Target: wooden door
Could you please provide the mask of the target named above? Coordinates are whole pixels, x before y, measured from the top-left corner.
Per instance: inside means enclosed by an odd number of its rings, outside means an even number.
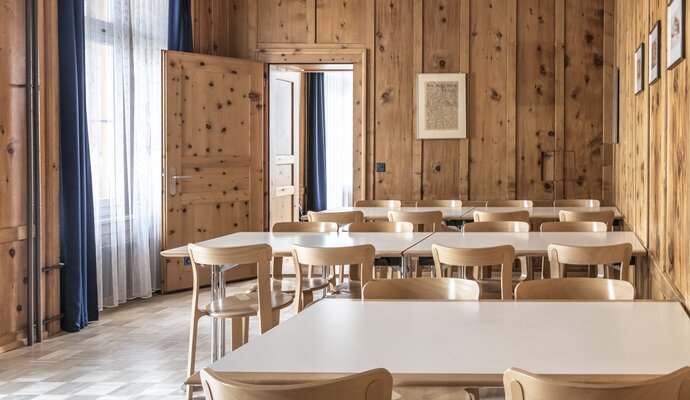
[[[261,231],[263,226],[263,171],[264,63],[245,60],[170,51],[163,54],[164,133],[163,138],[163,224],[162,245],[164,249],[204,240],[239,231]],[[192,287],[192,270],[181,259],[162,259],[162,291],[168,292]],[[228,279],[238,279],[254,275],[249,267],[237,267],[229,271]]]
[[[269,73],[269,217],[269,227],[278,222],[299,221],[299,171],[298,167],[299,159],[298,155],[300,126],[301,72],[288,69],[284,67],[271,66]]]

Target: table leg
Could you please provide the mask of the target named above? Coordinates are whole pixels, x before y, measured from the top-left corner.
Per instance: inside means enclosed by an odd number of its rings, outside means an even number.
[[[410,257],[404,256],[402,257],[401,258],[401,278],[403,279],[407,277],[407,271],[409,264],[410,266],[411,259]]]
[[[218,347],[217,343],[219,338],[218,319],[213,318],[211,324],[211,336],[210,340],[211,344],[211,357],[213,362],[219,359]],[[217,286],[216,284],[218,272],[217,268],[214,265],[211,269],[211,281],[210,292],[211,302],[217,298],[217,292],[216,294]]]
[[[218,319],[219,327],[219,337],[218,350],[221,358],[225,356],[225,337],[226,323],[225,319]],[[224,277],[224,272],[219,271],[217,274],[218,282],[218,287],[217,292],[219,300],[226,296],[226,287]]]

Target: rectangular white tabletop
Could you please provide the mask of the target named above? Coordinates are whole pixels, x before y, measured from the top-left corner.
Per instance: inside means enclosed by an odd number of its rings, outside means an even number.
[[[288,382],[303,379],[319,379],[319,374],[349,374],[380,367],[386,368],[393,374],[397,384],[502,386],[502,374],[508,368],[517,367],[541,374],[575,376],[585,380],[616,379],[610,375],[628,379],[664,374],[690,364],[690,321],[680,304],[669,302],[514,302],[510,301],[480,302],[422,302],[325,300],[318,303],[214,363],[210,368],[231,378]]]
[[[474,248],[489,247],[510,244],[516,249],[516,255],[547,256],[547,248],[549,244],[559,244],[577,246],[600,246],[624,243],[630,243],[633,247],[633,255],[637,256],[646,254],[645,248],[632,231],[615,231],[598,233],[582,232],[533,232],[517,233],[499,232],[481,233],[443,232],[435,233],[405,251],[404,255],[412,257],[431,256],[431,244],[437,244],[449,247],[468,248]]]
[[[614,219],[622,219],[623,217],[617,207],[607,206],[602,206],[600,207],[532,207],[528,208],[518,207],[476,207],[470,212],[464,215],[463,219],[468,220],[472,220],[474,211],[503,212],[511,212],[523,210],[529,211],[531,219],[549,219],[558,220],[560,210],[583,212],[594,211],[605,211],[609,210],[614,211]]]
[[[364,244],[371,244],[375,247],[377,256],[383,257],[388,256],[392,257],[401,256],[404,251],[427,237],[432,233],[350,233],[346,232],[336,233],[283,233],[261,232],[239,232],[228,235],[204,241],[197,244],[213,247],[228,247],[258,244],[267,244],[272,247],[274,256],[291,256],[292,244],[314,247],[340,247]],[[187,257],[187,245],[162,251],[161,255],[165,257]]]
[[[476,207],[402,207],[398,208],[376,207],[341,207],[326,210],[323,212],[336,212],[363,211],[365,219],[384,220],[388,220],[388,211],[418,212],[431,211],[441,211],[443,215],[443,220],[460,220],[467,217],[466,216],[469,212],[471,220],[471,212]]]

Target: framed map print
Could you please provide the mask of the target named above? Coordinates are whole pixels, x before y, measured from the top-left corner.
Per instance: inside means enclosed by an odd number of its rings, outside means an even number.
[[[417,74],[417,81],[418,88],[417,95],[417,139],[461,139],[466,138],[466,73],[446,73],[444,74]]]
[[[667,69],[671,69],[681,61],[684,57],[685,38],[684,15],[684,0],[672,0],[667,6],[667,23],[666,27],[667,33],[666,47],[667,49]]]
[[[650,86],[660,78],[660,67],[661,47],[660,42],[661,38],[660,33],[660,21],[657,21],[649,34],[648,47],[649,52],[648,57],[648,82]]]
[[[636,50],[634,56],[634,93],[636,94],[641,93],[644,89],[644,45],[645,44],[641,43]]]

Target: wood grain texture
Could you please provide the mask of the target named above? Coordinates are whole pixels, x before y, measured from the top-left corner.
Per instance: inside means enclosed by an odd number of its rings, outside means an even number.
[[[315,0],[257,0],[257,6],[259,10],[257,24],[258,28],[258,43],[315,43]]]
[[[361,44],[365,43],[365,30],[361,29],[361,25],[365,18],[365,10],[366,2],[363,0],[316,0],[316,19],[318,22],[316,29],[316,43],[325,44],[350,44],[354,43]]]

